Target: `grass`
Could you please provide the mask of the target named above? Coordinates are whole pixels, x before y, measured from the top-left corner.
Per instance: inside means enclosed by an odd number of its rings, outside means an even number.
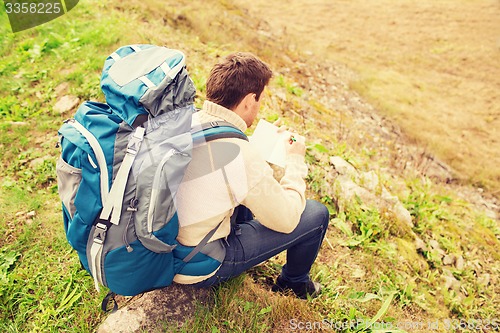
[[[409,331],[427,331],[418,325],[439,322],[441,331],[446,320],[495,319],[500,306],[498,280],[500,269],[498,252],[500,229],[497,222],[487,217],[469,203],[457,197],[451,190],[407,171],[396,174],[386,174],[384,162],[348,129],[351,121],[320,101],[308,97],[303,86],[284,72],[274,78],[267,92],[262,116],[272,120],[282,116],[287,124],[307,133],[308,143],[307,161],[310,165],[308,180],[308,195],[326,203],[333,215],[325,243],[311,274],[326,287],[318,298],[306,301],[270,293],[269,286],[285,261],[282,255],[217,288],[211,304],[200,306],[196,314],[178,330],[163,324],[166,331],[197,332],[282,332],[300,328],[323,330],[343,328],[345,332],[366,331],[388,332],[391,325]],[[91,278],[80,267],[77,257],[65,240],[55,176],[57,129],[72,113],[60,114],[53,110],[53,104],[61,97],[57,87],[67,82],[66,93],[81,98],[103,100],[99,88],[99,72],[105,57],[120,45],[137,42],[164,44],[184,50],[188,58],[188,68],[198,89],[198,104],[202,102],[207,73],[217,58],[234,50],[254,51],[279,70],[287,61],[281,56],[286,53],[291,59],[297,55],[265,36],[255,35],[259,22],[237,7],[226,2],[213,0],[194,6],[188,2],[132,1],[110,5],[91,0],[80,4],[65,16],[39,27],[13,35],[9,31],[5,13],[0,13],[0,234],[0,331],[8,332],[93,332],[104,317],[99,305],[106,291],[95,292]],[[380,211],[357,200],[337,211],[334,181],[328,159],[335,155],[343,157],[362,171],[376,170],[385,186],[393,191],[411,213],[415,226],[408,232]],[[464,265],[447,265],[442,262],[444,254],[463,259]],[[423,247],[417,248],[415,236],[422,240]]]

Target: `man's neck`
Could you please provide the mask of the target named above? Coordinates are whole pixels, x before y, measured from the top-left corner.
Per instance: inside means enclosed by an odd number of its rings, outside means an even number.
[[[238,114],[233,111],[222,106],[207,100],[204,103],[202,110],[208,114],[226,121],[231,123],[237,127],[242,131],[245,132],[247,128],[247,126],[245,122]]]

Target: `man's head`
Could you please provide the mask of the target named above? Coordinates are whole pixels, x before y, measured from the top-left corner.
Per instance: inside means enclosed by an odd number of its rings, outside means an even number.
[[[260,106],[260,98],[263,91],[272,76],[272,72],[268,66],[254,55],[250,53],[237,52],[229,55],[221,62],[215,65],[212,69],[209,76],[206,87],[206,96],[208,100],[225,107],[236,112],[244,119],[249,127],[252,123]]]

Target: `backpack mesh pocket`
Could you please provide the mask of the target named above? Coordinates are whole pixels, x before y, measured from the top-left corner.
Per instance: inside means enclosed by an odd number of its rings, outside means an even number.
[[[58,189],[62,202],[66,209],[69,213],[71,218],[75,215],[76,209],[74,202],[82,177],[82,170],[72,166],[63,160],[62,157],[59,157],[56,164],[56,170],[58,182]]]

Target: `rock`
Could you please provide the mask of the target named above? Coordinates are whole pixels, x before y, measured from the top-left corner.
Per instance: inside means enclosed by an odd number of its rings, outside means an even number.
[[[428,251],[427,247],[425,243],[421,238],[417,237],[416,236],[415,241],[416,250]]]
[[[331,157],[330,158],[330,162],[334,167],[337,172],[342,175],[356,175],[357,171],[354,166],[340,157],[338,156],[333,156]]]
[[[490,274],[484,273],[486,274],[481,275],[477,280],[477,282],[479,285],[488,286],[490,283],[491,278]]]
[[[355,268],[351,276],[354,278],[360,279],[364,277],[365,277],[366,273],[363,269],[358,267],[359,268]]]
[[[365,172],[361,174],[360,179],[362,186],[372,192],[378,191],[379,187],[379,179],[377,175],[374,171],[368,171],[370,172]]]
[[[54,110],[60,113],[61,114],[65,113],[75,108],[79,104],[80,100],[77,96],[66,95],[59,99],[55,105],[54,106]]]
[[[443,260],[444,256],[445,258],[446,253],[440,246],[438,242],[435,240],[431,240],[430,239],[429,244],[431,248],[430,250],[435,258],[439,260]]]
[[[390,194],[386,188],[382,188],[381,198],[385,200],[387,204],[388,208],[394,215],[397,220],[412,228],[414,227],[411,215],[408,210],[404,207],[397,197]]]
[[[152,291],[135,297],[127,304],[122,308],[108,316],[98,329],[96,333],[122,333],[145,332],[164,331],[166,323],[180,327],[187,319],[192,317],[196,310],[196,306],[200,303],[207,303],[210,298],[210,291],[206,289],[198,289],[191,286],[187,286],[175,284],[168,287]]]
[[[436,240],[433,239],[429,241],[429,245],[434,249],[440,249],[440,245],[439,244]]]
[[[413,221],[411,215],[407,209],[398,201],[393,207],[392,210],[394,213],[397,220],[402,222],[404,223],[411,228],[415,227],[414,226]]]
[[[135,309],[129,309],[127,308],[121,309],[114,313],[109,316],[99,328],[97,332],[105,333],[103,332],[123,333],[136,332],[140,330],[142,325],[145,320],[146,316],[143,309],[139,307]]]
[[[60,96],[67,92],[69,88],[69,84],[68,82],[64,82],[60,84],[54,89],[57,96]]]
[[[338,174],[335,180],[335,194],[340,210],[342,210],[355,200],[360,200],[363,204],[387,213],[391,220],[396,221],[396,229],[400,229],[405,234],[412,234],[413,222],[410,213],[403,205],[396,196],[391,195],[387,189],[381,185],[378,176],[374,171],[366,172],[359,172],[348,162],[338,156],[331,156],[330,162]]]
[[[452,255],[445,255],[443,258],[443,264],[446,265],[452,265],[455,261],[455,257]]]
[[[451,168],[443,162],[438,160],[433,156],[427,156],[428,161],[426,163],[424,170],[422,170],[424,175],[430,178],[434,178],[447,183],[450,183],[454,178]]]
[[[282,91],[279,91],[275,93],[275,96],[279,98],[283,101],[287,101],[286,94],[286,93]]]
[[[40,158],[36,158],[31,161],[30,162],[30,168],[34,169],[43,164],[45,161],[50,159],[50,157],[38,157]]]
[[[11,121],[7,123],[14,126],[24,126],[29,124],[27,122],[19,121]]]
[[[460,290],[461,284],[453,275],[451,271],[450,271],[446,269],[443,272],[442,278],[443,280],[445,289],[449,290],[450,289],[454,289],[452,290],[458,291]]]
[[[455,263],[455,267],[459,270],[463,270],[465,266],[465,262],[462,256],[458,256],[456,259]]]
[[[488,208],[485,213],[487,217],[493,220],[500,220],[500,215],[494,211],[489,209]]]
[[[341,197],[343,201],[349,201],[357,197],[365,204],[376,204],[376,197],[371,192],[364,188],[358,185],[348,176],[342,175],[337,178],[337,183],[340,189],[341,193]]]
[[[450,276],[445,276],[443,277],[444,283],[444,287],[447,291],[448,290],[452,288],[454,278]]]

